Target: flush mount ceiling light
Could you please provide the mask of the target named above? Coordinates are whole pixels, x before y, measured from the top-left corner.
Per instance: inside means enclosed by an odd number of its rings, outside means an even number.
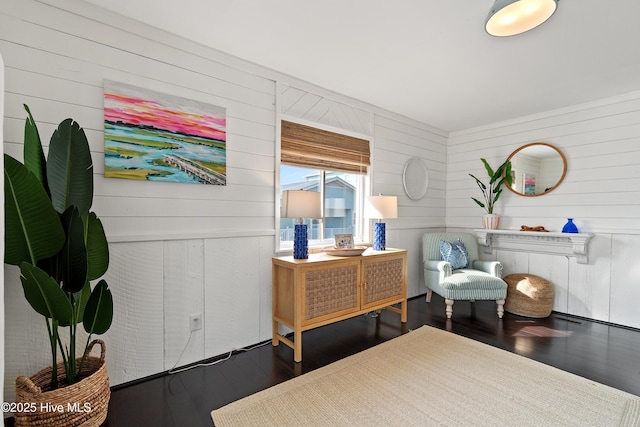
[[[485,26],[486,31],[491,35],[496,36],[509,36],[523,33],[536,27],[543,23],[552,16],[556,9],[558,0],[496,0],[487,18]]]

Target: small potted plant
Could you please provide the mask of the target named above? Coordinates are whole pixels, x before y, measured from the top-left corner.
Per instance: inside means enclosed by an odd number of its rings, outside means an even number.
[[[503,191],[502,184],[512,185],[511,162],[507,160],[494,171],[485,159],[481,158],[489,178],[489,182],[487,186],[479,179],[471,173],[469,175],[475,180],[483,195],[484,202],[472,197],[475,202],[487,212],[483,217],[483,227],[489,229],[495,229],[499,228],[500,220],[500,216],[494,213],[494,206]]]
[[[83,129],[72,119],[63,120],[52,135],[46,160],[34,118],[25,104],[28,115],[25,125],[24,163],[4,154],[5,222],[5,263],[19,266],[25,298],[34,310],[45,318],[53,365],[30,377],[21,376],[16,381],[16,400],[24,410],[14,413],[16,425],[99,425],[106,417],[110,391],[104,356],[104,343],[98,340],[90,342],[92,335],[107,332],[113,319],[113,302],[111,293],[105,280],[101,280],[92,288],[91,283],[105,274],[109,263],[108,245],[101,221],[90,210],[93,198],[93,166],[88,143]],[[77,344],[79,323],[89,335],[84,343]],[[100,358],[88,355],[96,342],[102,347]],[[62,328],[68,329],[68,333],[60,334]],[[63,361],[56,361],[59,353]]]

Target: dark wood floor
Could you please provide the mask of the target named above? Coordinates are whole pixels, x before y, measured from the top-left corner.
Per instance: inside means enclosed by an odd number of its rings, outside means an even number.
[[[445,320],[443,300],[435,294],[429,305],[420,297],[410,300],[407,325],[401,328],[398,314],[385,311],[377,318],[361,316],[303,333],[303,362],[294,364],[292,350],[283,345],[274,348],[269,344],[249,351],[236,354],[223,363],[214,366],[197,368],[181,373],[148,380],[138,384],[115,388],[112,393],[106,425],[114,427],[131,426],[213,426],[209,411],[254,393],[366,349],[424,325],[429,325],[480,341],[640,396],[640,330],[619,327],[554,313],[546,319],[531,319],[506,313],[502,320],[497,319],[494,302],[482,301],[474,303],[459,302],[454,305],[454,315],[451,321]],[[437,383],[424,386],[437,387]]]

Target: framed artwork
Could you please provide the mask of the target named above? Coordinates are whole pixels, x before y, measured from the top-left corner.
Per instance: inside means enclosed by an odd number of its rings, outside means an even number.
[[[334,235],[335,241],[335,247],[341,249],[350,249],[354,248],[353,238],[352,234],[336,234]]]
[[[523,177],[524,189],[524,194],[527,195],[535,195],[536,193],[536,178],[535,174],[531,174],[525,172]]]
[[[226,185],[226,112],[225,108],[111,81],[104,81],[104,105],[105,177],[156,181]]]

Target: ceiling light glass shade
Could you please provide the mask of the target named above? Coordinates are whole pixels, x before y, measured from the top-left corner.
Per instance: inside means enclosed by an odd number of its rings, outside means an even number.
[[[532,29],[543,23],[552,16],[557,7],[557,0],[496,0],[487,18],[485,26],[486,31],[491,35],[496,36],[509,36],[519,34]]]

